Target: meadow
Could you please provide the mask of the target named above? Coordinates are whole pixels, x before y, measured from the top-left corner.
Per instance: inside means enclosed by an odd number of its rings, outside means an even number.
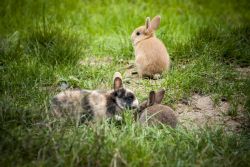
[[[81,124],[73,120],[65,118],[56,118],[51,115],[49,107],[51,98],[65,85],[70,88],[95,89],[104,89],[108,90],[112,88],[112,77],[115,71],[120,71],[125,77],[125,71],[130,62],[134,60],[134,55],[130,37],[133,30],[143,24],[147,16],[161,15],[161,24],[156,34],[164,43],[168,49],[172,62],[171,72],[164,74],[160,82],[144,79],[138,79],[139,84],[124,83],[135,92],[140,102],[144,100],[150,90],[166,89],[166,96],[163,103],[173,106],[182,99],[189,98],[195,93],[211,96],[216,104],[223,98],[232,104],[232,109],[226,114],[233,118],[237,116],[237,106],[243,106],[246,119],[250,117],[250,77],[241,77],[240,72],[235,68],[248,68],[250,64],[250,3],[245,0],[232,0],[228,1],[216,0],[207,1],[197,0],[140,0],[136,1],[118,0],[50,0],[1,0],[0,12],[0,166],[173,166],[250,166],[250,142],[249,123],[237,132],[229,132],[220,127],[209,127],[196,130],[185,128],[179,125],[175,130],[166,126],[156,127],[145,127],[133,121],[133,115],[131,111],[124,112],[124,121],[121,125],[111,121],[91,125]]]

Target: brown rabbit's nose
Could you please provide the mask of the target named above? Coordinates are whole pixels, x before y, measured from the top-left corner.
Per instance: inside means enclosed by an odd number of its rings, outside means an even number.
[[[131,42],[134,42],[134,34],[133,32],[130,38]]]

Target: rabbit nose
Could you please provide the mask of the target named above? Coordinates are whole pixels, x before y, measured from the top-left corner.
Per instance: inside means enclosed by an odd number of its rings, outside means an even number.
[[[135,41],[134,40],[134,35],[132,34],[130,38],[131,42]]]
[[[138,109],[139,108],[139,104],[137,99],[135,100],[134,100],[131,107],[133,108],[131,109]]]
[[[135,42],[132,38],[131,40],[132,45],[134,48],[135,44]]]

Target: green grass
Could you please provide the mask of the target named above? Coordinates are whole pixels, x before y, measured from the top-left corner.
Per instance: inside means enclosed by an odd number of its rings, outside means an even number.
[[[143,24],[146,16],[162,15],[162,21],[157,36],[166,44],[173,62],[171,73],[165,74],[161,82],[154,82],[147,80],[140,80],[140,88],[133,87],[140,101],[146,97],[148,92],[153,89],[164,88],[168,91],[163,103],[171,105],[175,104],[182,98],[190,97],[194,92],[211,95],[217,100],[223,97],[236,106],[241,104],[245,106],[246,110],[250,111],[249,78],[239,78],[239,74],[234,67],[246,67],[250,65],[250,14],[248,1],[200,1],[196,0],[188,1],[183,0],[155,1],[105,1],[55,0],[51,1],[45,0],[2,0],[0,7],[0,76],[0,166],[107,166],[111,165],[124,166],[249,166],[250,147],[249,128],[239,134],[227,133],[221,129],[211,129],[207,128],[199,131],[190,130],[179,127],[174,130],[167,127],[142,127],[132,121],[132,113],[126,113],[126,121],[121,125],[106,122],[99,125],[79,125],[71,120],[58,120],[50,115],[49,108],[49,99],[59,91],[60,82],[66,82],[73,88],[79,87],[85,89],[112,88],[112,74],[116,71],[123,73],[127,62],[134,59],[133,50],[130,40],[130,35],[134,28]],[[94,58],[108,58],[112,58],[111,62],[95,66],[88,64],[80,65],[79,62]]]

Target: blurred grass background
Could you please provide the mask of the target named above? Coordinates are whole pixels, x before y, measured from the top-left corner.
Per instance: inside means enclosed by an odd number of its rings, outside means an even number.
[[[228,134],[221,130],[205,129],[199,132],[187,130],[180,128],[173,130],[166,127],[162,129],[154,127],[143,128],[132,122],[132,116],[129,112],[126,117],[126,125],[118,126],[106,123],[92,127],[77,124],[71,120],[57,120],[49,115],[49,100],[58,90],[58,85],[63,82],[67,82],[73,88],[78,87],[86,89],[110,89],[112,85],[112,76],[115,71],[119,71],[123,73],[127,63],[134,59],[133,50],[130,40],[130,35],[135,28],[143,24],[147,16],[161,15],[162,21],[159,30],[155,33],[167,46],[173,65],[170,73],[165,75],[160,83],[153,84],[148,80],[140,80],[140,88],[132,87],[141,101],[150,90],[164,87],[168,91],[163,103],[171,105],[176,103],[182,98],[191,96],[194,91],[213,96],[215,100],[225,97],[231,103],[235,105],[242,105],[249,109],[249,91],[249,78],[241,78],[235,67],[249,67],[250,63],[250,14],[248,1],[240,0],[223,1],[179,0],[134,1],[62,0],[1,0],[0,11],[0,73],[1,77],[0,86],[0,136],[1,140],[0,149],[1,156],[0,161],[1,166],[107,166],[116,164],[121,166],[249,166],[249,130],[245,130],[243,134]],[[97,59],[101,61],[105,58],[111,58],[109,63],[89,64],[86,59]],[[81,66],[81,61],[86,62]]]

